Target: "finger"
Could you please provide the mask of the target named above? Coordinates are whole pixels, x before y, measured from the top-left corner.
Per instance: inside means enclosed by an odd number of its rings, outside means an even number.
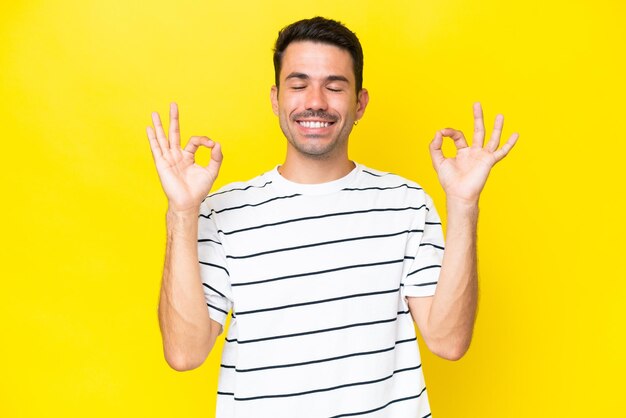
[[[494,156],[496,160],[496,162],[499,161],[505,157],[513,147],[516,143],[519,137],[519,133],[513,133],[507,142],[498,150],[494,151]]]
[[[485,130],[484,125],[482,108],[480,103],[476,102],[473,106],[474,124],[474,135],[473,139],[472,146],[482,148],[484,142]]]
[[[500,113],[496,117],[492,134],[486,148],[491,152],[495,152],[499,147],[503,124],[504,117]]]
[[[443,138],[441,131],[437,131],[434,137],[429,146],[430,153],[433,166],[437,171],[438,168],[445,159],[445,157],[442,150]]]
[[[209,164],[206,168],[211,174],[216,179],[223,160],[223,155],[221,150],[221,146],[219,143],[212,141],[213,145],[211,151],[211,160]]]
[[[153,128],[152,127],[148,127],[146,128],[150,146],[153,157],[156,161],[157,158],[162,158],[162,151]]]
[[[164,153],[169,149],[169,145],[163,129],[159,115],[156,111],[152,113],[152,118],[156,134],[157,140],[161,148]]]
[[[169,136],[170,148],[180,148],[180,137],[179,118],[179,114],[177,104],[173,102],[170,105],[170,115]]]
[[[214,142],[209,138],[205,136],[192,136],[185,146],[184,151],[188,152],[194,155],[200,146],[204,146],[210,148],[214,147]]]
[[[455,145],[457,149],[460,149],[468,147],[468,145],[463,133],[461,131],[450,128],[445,128],[440,131],[443,136],[453,139]]]

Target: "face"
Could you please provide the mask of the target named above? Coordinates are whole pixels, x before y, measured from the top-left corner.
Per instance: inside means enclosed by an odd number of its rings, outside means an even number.
[[[362,117],[368,101],[367,91],[363,88],[357,98],[352,58],[348,51],[332,45],[303,41],[290,43],[283,53],[280,77],[280,88],[272,87],[271,95],[273,111],[279,118],[281,128],[288,141],[289,152],[296,152],[304,156],[317,159],[347,156],[347,141],[355,121]]]

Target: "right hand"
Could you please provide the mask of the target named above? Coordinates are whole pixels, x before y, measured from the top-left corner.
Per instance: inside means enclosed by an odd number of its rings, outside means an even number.
[[[215,142],[204,136],[192,136],[185,147],[181,150],[177,103],[171,103],[170,110],[169,141],[166,136],[158,112],[152,112],[152,118],[155,128],[147,127],[147,132],[153,157],[163,189],[168,199],[169,210],[177,212],[198,211],[201,203],[209,192],[218,175],[223,157],[219,143]],[[204,167],[195,163],[195,154],[201,145],[211,149],[211,160],[208,166]]]

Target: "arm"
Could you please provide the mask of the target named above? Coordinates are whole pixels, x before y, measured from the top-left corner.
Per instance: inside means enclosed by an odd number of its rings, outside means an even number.
[[[493,165],[506,156],[517,140],[518,135],[514,133],[502,148],[498,149],[503,122],[502,115],[497,116],[493,133],[487,145],[483,149],[484,131],[482,111],[480,104],[474,104],[474,140],[470,148],[462,133],[453,129],[445,129],[437,133],[430,146],[432,161],[446,195],[447,218],[446,245],[439,279],[435,295],[431,297],[409,297],[408,302],[411,313],[429,349],[441,357],[452,360],[460,359],[468,349],[471,341],[477,309],[478,287],[477,270],[476,235],[478,216],[478,199]],[[453,139],[457,149],[456,158],[445,158],[441,149],[444,137],[449,137]]]
[[[166,251],[158,312],[159,322],[162,336],[165,359],[171,367],[177,370],[188,370],[199,366],[206,359],[222,329],[219,323],[211,319],[208,314],[200,277],[197,244],[199,206],[216,179],[222,159],[220,146],[206,137],[192,137],[183,151],[181,150],[177,106],[173,102],[170,109],[170,134],[167,140],[158,114],[153,113],[154,129],[148,126],[147,131],[152,153],[162,186],[168,198]],[[211,162],[207,168],[195,164],[194,156],[200,146],[211,148]]]
[[[429,349],[440,357],[450,360],[459,360],[470,346],[477,306],[478,285],[477,281],[476,230],[478,214],[478,206],[456,201],[447,201],[446,247],[444,253],[441,270],[435,295],[431,297],[409,297],[408,302],[411,313]]]
[[[198,216],[197,211],[187,212],[176,212],[169,209],[166,216],[167,228],[167,238],[165,260],[160,295],[158,313],[165,359],[171,367],[179,371],[189,370],[200,366],[209,354],[218,336],[222,331],[221,324],[209,317],[203,292],[199,269],[197,242]]]

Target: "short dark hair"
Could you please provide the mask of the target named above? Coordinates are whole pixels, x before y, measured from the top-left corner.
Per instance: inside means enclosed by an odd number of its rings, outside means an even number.
[[[348,51],[352,57],[356,86],[357,95],[362,89],[363,75],[363,53],[361,45],[356,35],[340,22],[318,16],[310,19],[304,19],[291,24],[280,30],[275,45],[273,58],[275,71],[275,83],[278,88],[283,54],[290,43],[300,41],[310,41],[333,45]]]

